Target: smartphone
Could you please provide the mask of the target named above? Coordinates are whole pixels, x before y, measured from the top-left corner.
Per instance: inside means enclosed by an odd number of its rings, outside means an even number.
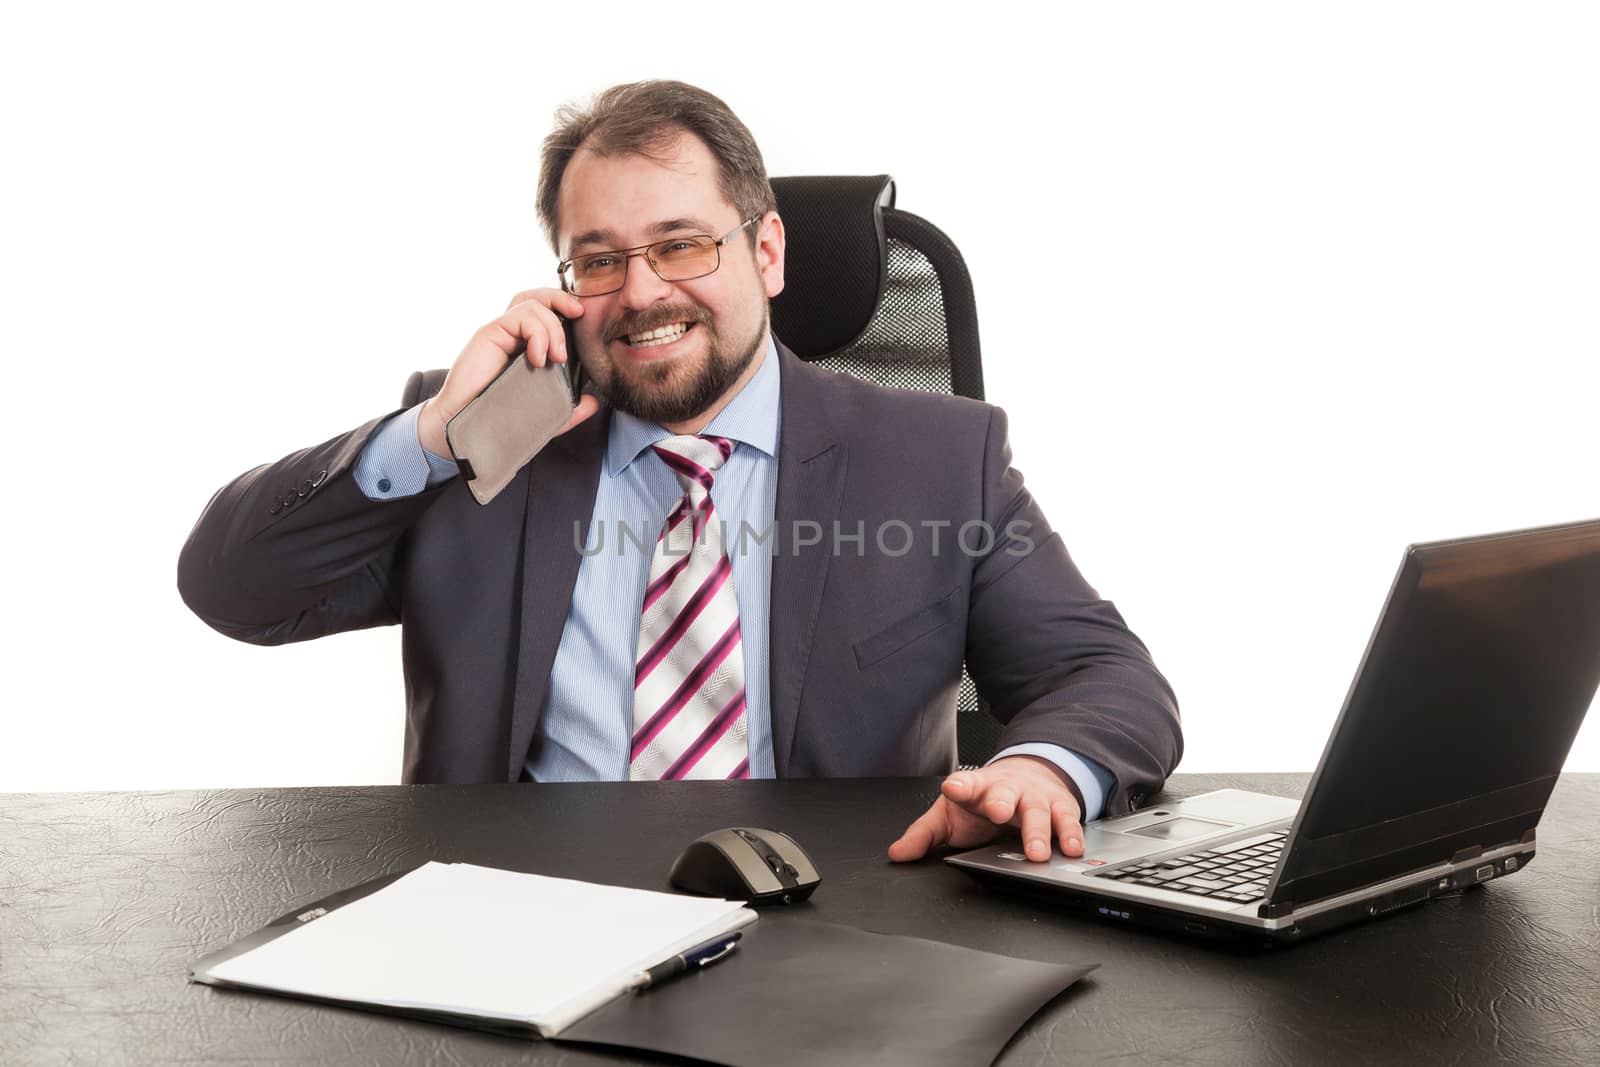
[[[574,405],[585,391],[594,391],[578,356],[571,321],[557,312],[557,317],[562,323],[566,345],[567,359],[565,366],[567,373]]]
[[[547,361],[544,367],[533,367],[522,352],[512,356],[497,377],[445,425],[445,437],[471,493],[480,505],[488,505],[564,426],[587,382],[575,355],[570,324],[563,319],[569,354],[567,365]]]

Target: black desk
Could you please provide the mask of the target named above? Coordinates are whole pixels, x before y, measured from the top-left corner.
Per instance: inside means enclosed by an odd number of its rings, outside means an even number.
[[[382,873],[438,858],[649,888],[665,888],[665,873],[678,848],[707,829],[738,823],[789,830],[814,854],[825,879],[811,906],[764,913],[763,923],[825,920],[1049,960],[1102,961],[1104,967],[1039,1014],[1002,1055],[1004,1064],[1089,1062],[1258,1063],[1363,1062],[1600,1062],[1600,775],[1565,775],[1541,824],[1538,857],[1525,872],[1466,894],[1266,955],[1244,955],[1045,912],[981,886],[941,862],[894,867],[884,848],[936,793],[936,779],[545,786],[397,787],[153,793],[0,795],[0,1063],[626,1063],[614,1053],[513,1040],[264,996],[227,993],[185,983],[186,964],[303,902]],[[1306,775],[1178,775],[1168,797],[1228,786],[1299,795]]]

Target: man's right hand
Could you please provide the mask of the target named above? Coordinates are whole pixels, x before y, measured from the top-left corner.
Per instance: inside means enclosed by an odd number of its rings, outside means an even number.
[[[419,439],[424,448],[438,456],[450,456],[444,424],[471,401],[499,375],[510,358],[522,353],[534,367],[543,367],[548,360],[562,364],[569,359],[564,331],[556,312],[573,319],[583,316],[585,306],[578,298],[558,289],[539,289],[520,292],[512,300],[505,313],[476,331],[453,363],[439,392],[425,403],[418,424]],[[600,404],[593,396],[584,395],[560,433],[564,433],[596,412]]]

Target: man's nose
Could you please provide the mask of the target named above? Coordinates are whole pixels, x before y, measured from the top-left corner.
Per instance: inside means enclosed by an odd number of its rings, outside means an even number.
[[[668,297],[672,290],[671,285],[660,278],[650,264],[645,254],[641,252],[630,256],[623,287],[618,293],[625,309],[634,311],[641,310]]]

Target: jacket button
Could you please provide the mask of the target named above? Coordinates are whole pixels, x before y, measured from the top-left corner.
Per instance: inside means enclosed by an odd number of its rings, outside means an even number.
[[[269,509],[269,513],[274,515],[278,513],[283,509],[284,505],[281,498],[275,498]]]
[[[328,471],[324,468],[310,484],[311,484],[313,488],[320,486],[327,476]]]
[[[303,498],[310,493],[314,487],[313,483],[309,479],[302,483],[298,489],[298,495]]]

